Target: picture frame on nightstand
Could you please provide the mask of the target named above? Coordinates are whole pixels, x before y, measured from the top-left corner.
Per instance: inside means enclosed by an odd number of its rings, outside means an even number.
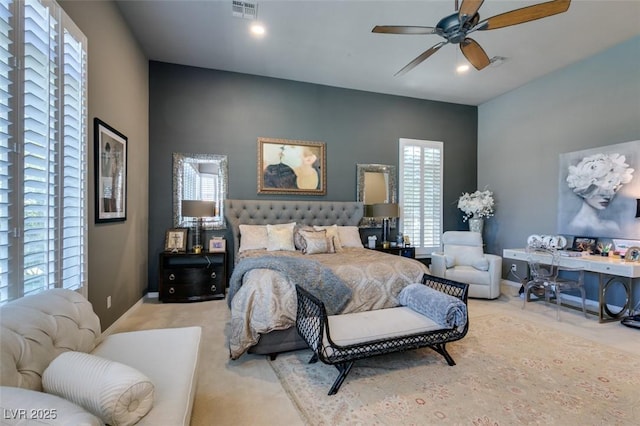
[[[215,253],[216,252],[225,252],[226,250],[226,240],[222,238],[211,238],[209,242],[209,252]]]
[[[182,253],[186,252],[187,246],[187,238],[188,228],[173,228],[166,231],[165,240],[165,245],[164,250],[167,252],[178,253]]]

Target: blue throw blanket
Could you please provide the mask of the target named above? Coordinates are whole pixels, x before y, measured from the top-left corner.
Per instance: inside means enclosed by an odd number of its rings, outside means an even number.
[[[456,327],[459,332],[462,332],[467,322],[467,306],[463,301],[453,296],[444,293],[422,284],[411,284],[402,289],[398,296],[399,303],[421,314],[426,316],[441,326],[448,328]]]
[[[269,269],[281,272],[292,285],[297,284],[312,294],[324,303],[328,315],[340,314],[350,299],[352,292],[348,286],[328,268],[316,261],[312,260],[289,257],[266,256],[262,257],[244,259],[236,265],[230,279],[227,300],[229,307],[234,296],[242,285],[244,275],[252,269]]]

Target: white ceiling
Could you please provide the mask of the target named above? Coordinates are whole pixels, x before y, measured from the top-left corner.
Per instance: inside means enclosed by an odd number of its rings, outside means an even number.
[[[370,31],[376,25],[404,25],[435,26],[440,19],[454,12],[454,0],[399,1],[395,0],[362,1],[296,0],[258,0],[258,21],[265,25],[267,33],[261,40],[251,36],[248,30],[251,21],[231,16],[231,0],[119,0],[118,6],[149,59],[159,61],[397,95],[472,105],[478,105],[541,76],[597,53],[640,34],[640,0],[573,0],[567,12],[547,18],[497,30],[475,32],[470,36],[482,45],[489,57],[500,56],[508,58],[503,64],[490,66],[481,71],[471,70],[465,75],[455,74],[455,63],[465,61],[457,45],[446,45],[423,63],[401,77],[393,77],[395,73],[425,50],[443,39],[436,35],[399,35],[375,34]],[[544,1],[486,0],[479,11],[482,19],[504,12]]]

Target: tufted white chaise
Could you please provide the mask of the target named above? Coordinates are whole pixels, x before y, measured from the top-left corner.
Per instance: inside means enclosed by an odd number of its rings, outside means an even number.
[[[23,410],[40,409],[55,410],[55,419],[40,419],[36,424],[85,425],[102,424],[98,419],[78,406],[56,396],[42,392],[42,373],[57,356],[66,351],[85,352],[135,368],[148,377],[156,388],[153,408],[137,424],[154,425],[189,425],[197,378],[196,374],[201,336],[200,327],[147,330],[113,334],[101,340],[100,322],[91,305],[81,294],[70,290],[53,289],[31,296],[23,297],[0,307],[0,411],[4,414],[2,424],[33,424],[24,421]]]

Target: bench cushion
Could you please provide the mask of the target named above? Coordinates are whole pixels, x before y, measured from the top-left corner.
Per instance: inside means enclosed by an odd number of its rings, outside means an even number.
[[[155,395],[154,408],[137,425],[189,425],[197,379],[196,375],[201,337],[201,327],[184,327],[147,330],[119,333],[108,336],[91,354],[122,363],[138,370],[149,378],[155,386]],[[142,352],[146,356],[139,356]]]
[[[338,315],[327,316],[331,338],[336,345],[343,346],[383,339],[388,339],[400,336],[404,336],[442,329],[442,327],[429,318],[422,315],[407,307],[397,307],[392,308]],[[324,345],[329,346],[325,335]]]

